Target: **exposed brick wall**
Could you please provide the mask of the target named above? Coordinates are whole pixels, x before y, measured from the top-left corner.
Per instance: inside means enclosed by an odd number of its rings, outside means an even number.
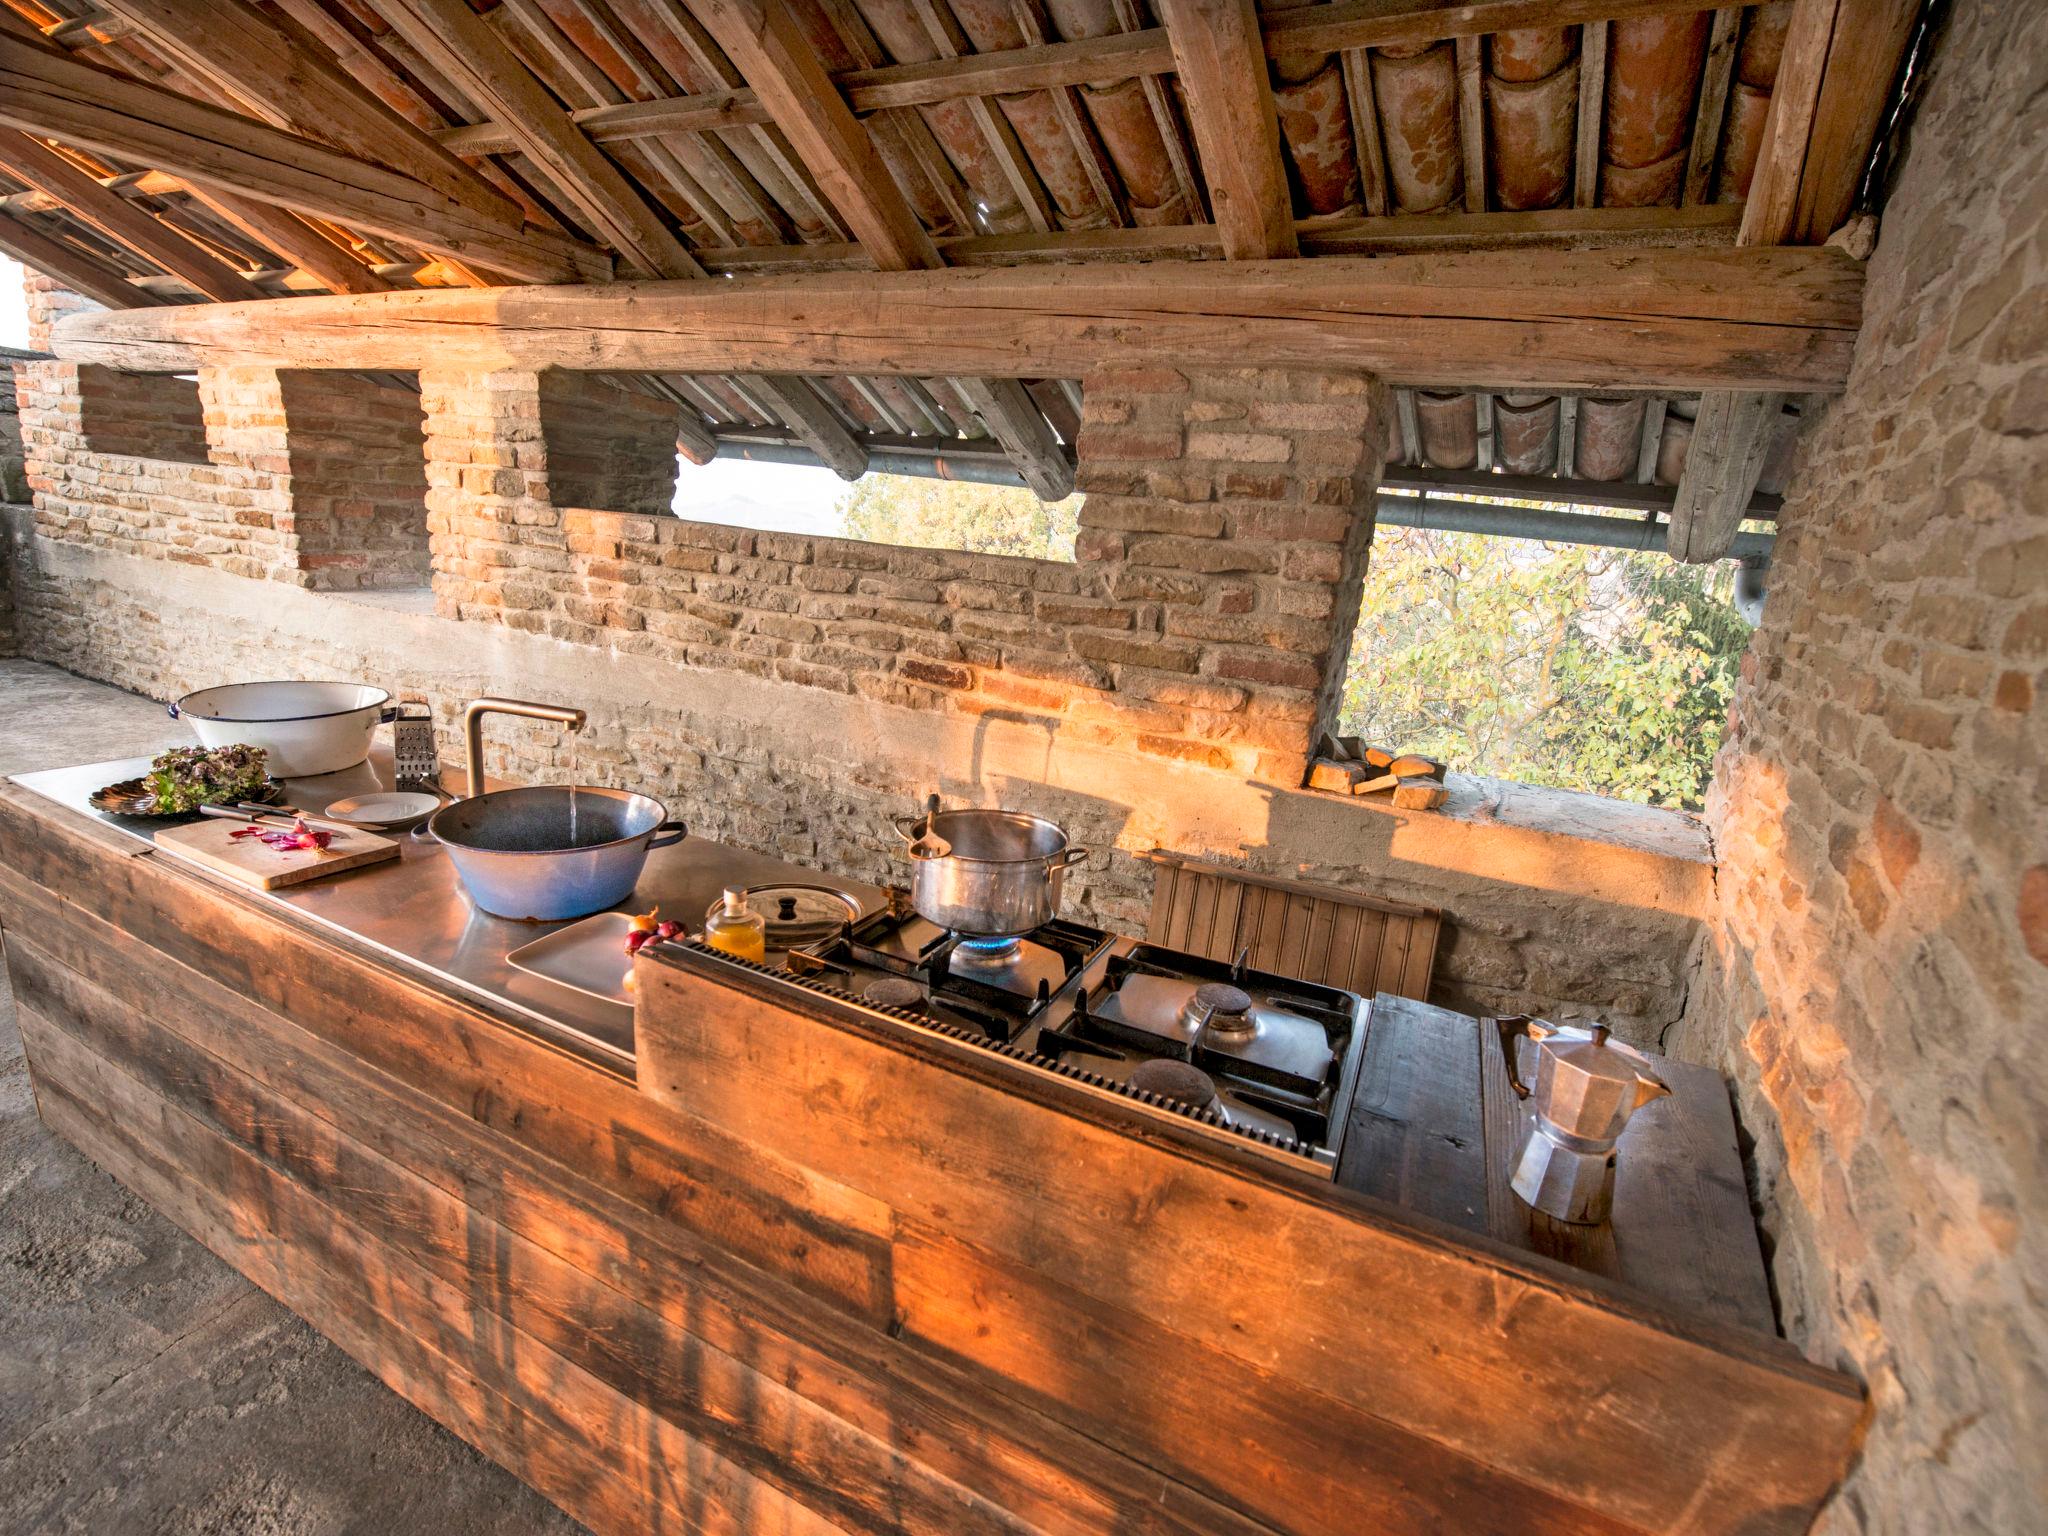
[[[550,498],[557,507],[603,509],[625,513],[660,516],[669,513],[677,480],[677,441],[682,409],[678,404],[597,376],[550,369],[540,375],[540,419],[547,456]]]
[[[16,368],[28,472],[45,536],[324,589],[422,585],[428,579],[422,416],[417,396],[400,386],[350,374],[229,367],[202,370],[198,382],[44,361]]]
[[[1707,968],[1680,1036],[1686,1053],[1719,1063],[1737,1080],[1785,1329],[1815,1357],[1852,1368],[1867,1381],[1877,1411],[1862,1463],[1823,1521],[1828,1532],[2013,1532],[2040,1528],[2048,1489],[2048,1321],[2039,1290],[2048,1265],[2048,783],[2048,504],[2042,494],[2048,395],[2048,108],[2038,65],[2048,54],[2048,9],[1958,0],[1871,263],[1864,330],[1847,394],[1809,431],[1786,499],[1763,624],[1747,657],[1712,797],[1723,898]]]
[[[97,369],[61,362],[39,362],[16,367],[23,435],[38,530],[44,537],[179,563],[210,565],[246,577],[270,577],[288,570],[287,533],[277,525],[283,507],[274,490],[274,469],[231,462],[199,465],[96,452],[87,443],[83,398]],[[223,383],[226,394],[219,407],[224,419],[249,408],[231,401],[241,384]]]
[[[423,416],[419,393],[403,384],[335,371],[297,370],[277,374],[286,429],[291,511],[297,544],[299,584],[324,590],[425,587],[430,574]]]
[[[0,357],[0,369],[7,369],[4,379],[0,379],[0,503],[26,504],[29,498],[18,410],[18,400],[11,366]]]
[[[93,455],[192,464],[208,464],[207,434],[200,389],[192,379],[177,376],[136,374],[95,366],[76,368],[80,426],[86,450]]]
[[[1318,720],[1339,685],[1385,445],[1385,393],[1358,374],[1146,371],[1090,380],[1078,453],[1082,527],[1073,564],[764,533],[575,506],[558,482],[556,420],[575,420],[579,467],[599,437],[601,417],[561,415],[544,374],[424,375],[439,610],[551,636],[917,707],[1042,718],[1079,741],[1130,745],[1143,754],[1299,783]],[[622,455],[629,464],[635,424],[629,420]]]

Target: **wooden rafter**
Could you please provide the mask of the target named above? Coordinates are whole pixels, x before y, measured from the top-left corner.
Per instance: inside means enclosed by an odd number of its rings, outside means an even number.
[[[355,252],[288,210],[215,187],[193,185],[182,189],[225,223],[297,265],[337,294],[365,294],[389,291],[394,285],[370,269]]]
[[[796,151],[862,241],[869,258],[886,271],[930,270],[945,264],[939,250],[875,152],[866,131],[837,92],[790,14],[780,6],[743,0],[696,0],[697,13],[745,78],[753,85]],[[962,391],[1039,496],[1059,500],[1073,490],[1073,469],[1041,412],[1014,379],[962,379]]]
[[[146,165],[198,182],[465,259],[477,259],[520,277],[544,282],[607,276],[610,262],[603,253],[553,235],[493,222],[411,178],[269,125],[85,63],[17,35],[0,33],[0,124]]]
[[[1831,248],[1754,250],[1512,251],[1238,263],[1191,262],[847,274],[561,289],[435,290],[357,299],[316,299],[67,320],[63,343],[77,359],[170,372],[228,358],[290,366],[411,369],[424,360],[501,367],[559,366],[672,373],[780,372],[1053,377],[1147,361],[1186,366],[1337,367],[1382,374],[1395,383],[1437,388],[1834,391],[1842,387],[1862,314],[1863,264]]]
[[[297,33],[293,26],[239,0],[104,0],[107,9],[124,19],[185,68],[217,81],[227,94],[276,126],[365,160],[406,174],[494,221],[517,226],[521,211],[446,148],[361,88],[326,51]]]
[[[1799,0],[1789,24],[1760,156],[1737,242],[1746,247],[1825,239],[1848,213],[1885,104],[1885,92],[1897,70],[1919,8],[1909,0]],[[1725,556],[1749,504],[1782,416],[1781,393],[1710,390],[1703,395],[1673,509],[1668,544],[1673,557],[1697,563]]]
[[[56,199],[73,216],[116,243],[179,278],[208,298],[231,301],[263,297],[260,291],[242,275],[146,212],[101,185],[99,181],[30,135],[11,128],[0,129],[0,169]]]
[[[731,0],[696,0],[695,10],[761,102],[865,248],[867,256],[882,270],[911,270],[942,265],[937,247],[876,153],[867,132],[838,93],[790,11],[779,5]]]
[[[1225,256],[1234,260],[1286,257],[1298,254],[1291,195],[1269,75],[1260,39],[1258,14],[1251,0],[1160,0],[1159,11],[1165,20]]]
[[[1668,547],[1672,557],[1692,564],[1719,559],[1727,553],[1752,498],[1763,465],[1777,434],[1784,396],[1769,392],[1734,392],[1714,390],[1702,396],[1685,470],[1671,508]]]
[[[0,253],[55,278],[82,295],[114,310],[156,304],[154,297],[130,284],[125,274],[104,259],[53,238],[10,215],[0,214]]]
[[[567,118],[560,106],[504,42],[463,0],[386,0],[380,9],[394,28],[423,50],[438,48],[462,71],[460,83],[512,136],[519,150],[541,166],[609,244],[646,276],[678,278],[703,274],[683,244],[624,173]]]

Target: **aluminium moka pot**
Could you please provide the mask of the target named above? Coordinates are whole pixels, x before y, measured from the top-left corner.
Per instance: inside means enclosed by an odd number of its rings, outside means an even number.
[[[1641,1051],[1610,1040],[1607,1026],[1560,1026],[1525,1017],[1496,1019],[1510,1082],[1519,1097],[1533,1100],[1534,1120],[1510,1184],[1516,1194],[1532,1207],[1568,1224],[1599,1224],[1611,1215],[1618,1139],[1634,1111],[1671,1091]],[[1536,1042],[1538,1061],[1533,1087],[1521,1077],[1517,1049],[1524,1037]]]

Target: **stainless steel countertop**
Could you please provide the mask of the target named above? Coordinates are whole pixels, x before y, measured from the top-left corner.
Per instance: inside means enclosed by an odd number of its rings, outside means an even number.
[[[181,859],[178,867],[257,901],[289,909],[314,923],[345,933],[418,973],[470,995],[599,1061],[630,1071],[634,1056],[633,1010],[517,970],[506,962],[510,951],[568,925],[500,919],[476,909],[459,882],[451,860],[438,844],[393,833],[401,845],[401,858],[270,892],[256,891]],[[878,888],[693,836],[652,852],[633,896],[616,910],[642,911],[653,905],[696,930],[725,885],[799,881],[837,886],[873,910],[885,899]],[[175,858],[154,849],[152,819],[109,815],[91,808],[89,795],[108,784],[145,774],[150,759],[138,758],[12,776],[13,783],[137,839],[143,856]],[[285,781],[287,803],[314,815],[339,799],[393,787],[389,745],[379,738],[367,763],[339,773]]]

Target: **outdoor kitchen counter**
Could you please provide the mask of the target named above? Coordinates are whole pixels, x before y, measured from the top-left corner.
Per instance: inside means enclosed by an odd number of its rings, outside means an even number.
[[[432,1415],[598,1530],[996,1533],[1571,1532],[1800,1530],[1849,1461],[1863,1414],[1859,1393],[1762,1331],[1725,1325],[1290,1169],[1251,1171],[1224,1154],[1073,1113],[1047,1091],[997,1081],[993,1063],[936,1061],[881,1031],[776,998],[749,969],[690,952],[642,958],[637,1060],[537,1023],[530,1006],[352,936],[319,912],[231,887],[16,783],[0,787],[0,928],[40,1112],[51,1126]],[[411,852],[385,878],[434,867]]]
[[[500,919],[478,909],[464,892],[449,856],[437,843],[398,832],[400,859],[269,892],[230,887],[258,903],[270,904],[342,934],[479,1000],[486,1006],[591,1058],[630,1073],[634,1054],[632,1010],[520,970],[506,962],[511,951],[569,925]],[[884,898],[879,889],[692,836],[650,853],[632,902],[639,911],[653,906],[697,929],[724,886],[795,882],[835,885],[873,911]],[[89,795],[108,784],[142,776],[149,760],[133,759],[18,775],[12,782],[134,840],[134,853],[153,852],[155,819],[105,814],[91,807]],[[284,781],[284,802],[314,816],[342,798],[393,788],[389,742],[379,737],[365,765],[320,777]],[[459,769],[442,776],[457,791],[463,787]]]

